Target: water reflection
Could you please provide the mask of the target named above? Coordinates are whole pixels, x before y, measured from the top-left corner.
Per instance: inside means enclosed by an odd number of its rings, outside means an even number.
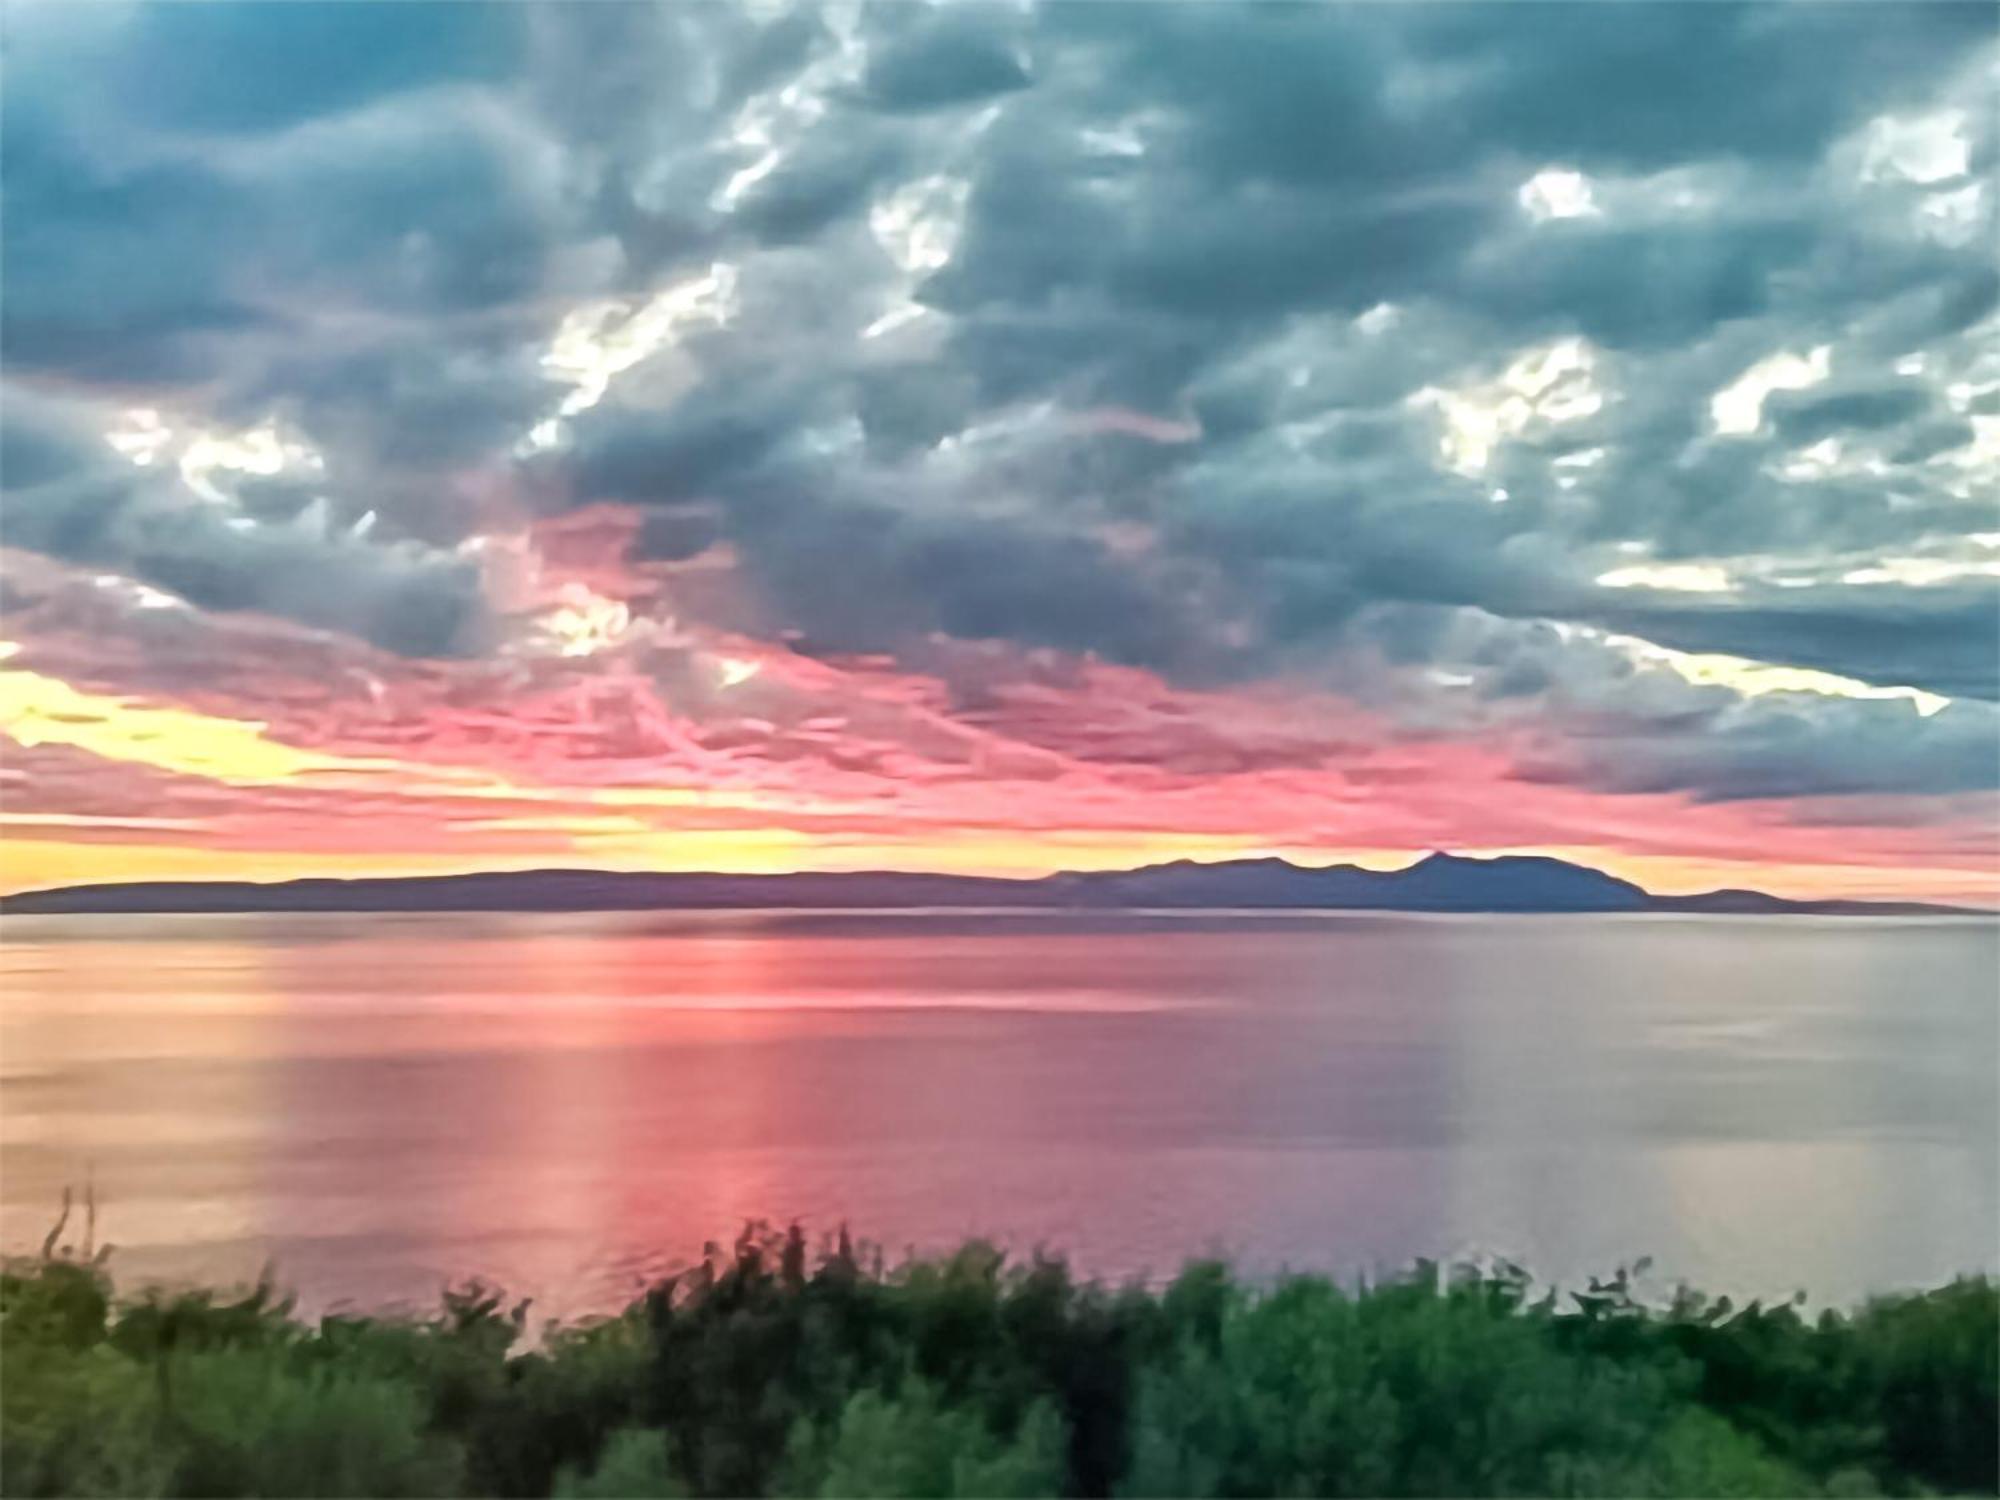
[[[5,1240],[34,1244],[63,1185],[93,1173],[129,1275],[248,1275],[267,1255],[315,1301],[426,1298],[444,1277],[485,1273],[565,1311],[607,1305],[749,1214],[855,1226],[897,1248],[986,1233],[1016,1245],[1059,1245],[1104,1274],[1169,1270],[1186,1255],[1227,1249],[1258,1270],[1285,1264],[1355,1269],[1486,1248],[1567,1278],[1649,1252],[1670,1272],[1738,1293],[1809,1288],[1839,1298],[1995,1262],[1995,932],[1983,924],[1640,919],[735,918],[697,917],[12,919],[0,1016]]]

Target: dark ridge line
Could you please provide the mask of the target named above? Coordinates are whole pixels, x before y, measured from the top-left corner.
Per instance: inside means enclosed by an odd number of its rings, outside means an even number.
[[[1594,868],[1546,856],[1465,857],[1436,852],[1401,870],[1373,871],[1351,865],[1301,866],[1273,857],[1207,863],[1184,860],[1120,871],[1065,871],[1039,877],[1000,877],[881,871],[744,874],[548,869],[404,877],[306,877],[277,882],[167,881],[91,884],[20,893],[0,899],[0,914],[131,914],[289,912],[461,912],[745,910],[877,911],[980,908],[1013,911],[1218,910],[1360,911],[1501,914],[1586,914],[1673,912],[1719,915],[1996,916],[1991,910],[1925,903],[1787,899],[1752,890],[1721,890],[1686,896],[1661,896]]]

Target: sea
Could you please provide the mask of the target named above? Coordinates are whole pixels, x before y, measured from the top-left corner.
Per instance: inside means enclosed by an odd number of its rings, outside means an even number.
[[[1305,1269],[1368,1280],[1428,1261],[1514,1262],[1556,1287],[1646,1263],[1640,1285],[1839,1304],[2000,1266],[2000,928],[1989,920],[1786,917],[959,912],[9,917],[0,929],[0,1243],[32,1253],[73,1200],[59,1243],[104,1245],[120,1283],[245,1283],[268,1271],[309,1309],[426,1307],[446,1285],[480,1277],[563,1319],[608,1312],[756,1221],[857,1238],[894,1259],[983,1236],[1015,1254],[1059,1253],[1090,1277],[1160,1281],[1193,1257],[1226,1256],[1251,1278]]]

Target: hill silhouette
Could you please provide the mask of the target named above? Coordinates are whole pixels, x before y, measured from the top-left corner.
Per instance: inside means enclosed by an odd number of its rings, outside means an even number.
[[[0,903],[8,913],[339,912],[672,910],[741,908],[866,910],[999,908],[1036,910],[1219,909],[1581,914],[1632,912],[1854,915],[1977,914],[1966,909],[1906,902],[1793,901],[1755,891],[1725,890],[1686,896],[1663,896],[1591,867],[1545,856],[1466,857],[1435,852],[1402,870],[1376,871],[1351,865],[1301,866],[1275,857],[1206,862],[1185,860],[1122,871],[1065,872],[1029,879],[898,872],[811,872],[757,875],[553,869],[402,878],[301,879],[278,882],[146,882],[82,885],[13,895]]]

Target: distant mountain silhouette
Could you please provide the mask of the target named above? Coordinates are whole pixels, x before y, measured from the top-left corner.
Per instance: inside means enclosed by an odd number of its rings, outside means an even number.
[[[545,870],[409,878],[305,879],[266,884],[245,882],[150,882],[77,886],[10,896],[0,903],[6,913],[345,912],[668,910],[741,908],[879,910],[935,908],[1102,909],[1265,909],[1488,913],[1662,912],[1843,915],[1982,914],[1964,909],[1904,902],[1790,901],[1754,891],[1727,890],[1682,897],[1660,896],[1598,870],[1549,857],[1511,856],[1481,859],[1435,853],[1402,870],[1382,872],[1351,866],[1303,867],[1275,858],[1204,863],[1186,860],[1125,871],[1060,873],[1034,880],[891,872],[809,873],[762,875]]]

